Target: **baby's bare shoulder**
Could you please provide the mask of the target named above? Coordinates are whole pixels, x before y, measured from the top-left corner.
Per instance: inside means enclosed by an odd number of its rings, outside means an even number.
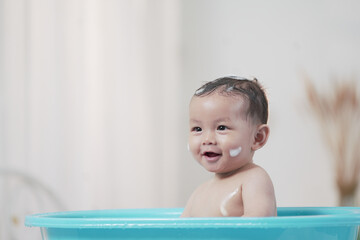
[[[196,188],[193,192],[190,197],[190,201],[192,202],[192,200],[200,195],[202,195],[203,192],[206,192],[206,188],[207,189],[210,182],[211,181],[207,181],[203,183],[196,187]]]
[[[252,164],[252,165],[241,173],[243,180],[244,181],[251,181],[255,178],[257,179],[271,181],[270,177],[266,171],[261,167],[255,164]]]
[[[274,189],[272,181],[268,173],[261,167],[257,165],[254,164],[241,174],[241,186],[244,193],[244,194],[249,193],[253,194],[252,193],[253,191],[257,193],[262,193],[268,195],[273,195],[274,193]]]

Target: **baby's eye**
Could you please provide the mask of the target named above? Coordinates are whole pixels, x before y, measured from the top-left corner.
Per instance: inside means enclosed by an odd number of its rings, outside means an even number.
[[[203,130],[199,127],[193,127],[191,131],[196,132],[200,132]]]
[[[221,126],[218,126],[217,130],[223,131],[228,129],[229,128],[223,125],[219,125]]]

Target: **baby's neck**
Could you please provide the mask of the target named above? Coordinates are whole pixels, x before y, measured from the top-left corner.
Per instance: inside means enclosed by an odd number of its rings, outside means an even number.
[[[252,167],[254,165],[252,160],[251,162],[250,160],[250,162],[243,166],[239,168],[228,172],[222,173],[216,173],[215,175],[215,179],[220,180],[228,178],[235,175],[240,172]]]

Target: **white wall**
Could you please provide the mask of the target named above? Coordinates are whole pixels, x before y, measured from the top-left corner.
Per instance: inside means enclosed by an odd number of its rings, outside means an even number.
[[[310,76],[323,91],[331,90],[331,77],[348,78],[355,75],[360,83],[360,18],[358,13],[360,6],[359,1],[286,1],[282,0],[268,1],[243,1],[229,0],[221,1],[189,0],[183,2],[183,77],[186,82],[186,95],[189,99],[193,91],[205,81],[213,80],[218,77],[231,74],[257,77],[267,90],[270,104],[270,120],[271,134],[267,145],[255,154],[255,161],[269,172],[274,182],[279,206],[335,206],[337,202],[332,165],[332,157],[324,144],[316,121],[306,107],[304,87],[302,78],[304,73]],[[186,184],[182,185],[180,197],[184,199],[198,183],[209,177],[194,163],[186,160],[182,170],[187,175],[183,180]],[[191,158],[186,154],[185,159]]]

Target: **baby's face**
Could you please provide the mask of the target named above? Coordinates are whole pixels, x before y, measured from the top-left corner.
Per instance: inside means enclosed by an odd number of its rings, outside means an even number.
[[[246,116],[247,103],[239,96],[224,96],[215,92],[207,96],[197,97],[193,97],[191,101],[189,110],[190,124],[189,147],[191,152],[196,160],[206,169],[211,172],[218,173],[229,173],[242,167],[252,161],[252,157],[254,152],[252,148],[256,133],[256,127]]]

